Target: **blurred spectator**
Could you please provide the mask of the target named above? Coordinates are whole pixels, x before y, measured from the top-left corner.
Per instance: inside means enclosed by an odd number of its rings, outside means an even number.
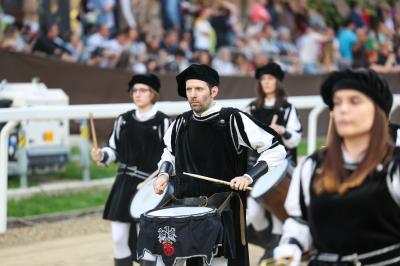
[[[194,46],[194,50],[205,50],[213,54],[215,50],[215,45],[216,39],[215,32],[210,23],[208,19],[209,19],[211,10],[207,8],[203,8],[205,9],[200,10],[197,18],[194,22],[193,32]]]
[[[132,28],[137,26],[136,20],[133,12],[132,11],[131,1],[129,0],[119,0],[120,5],[123,15],[128,26],[128,27]]]
[[[67,49],[65,48],[65,44],[63,40],[59,37],[59,28],[57,24],[51,24],[45,34],[42,34],[37,40],[33,48],[34,53],[35,52],[40,52],[44,53],[48,55],[53,55],[61,57],[64,53],[69,53]]]
[[[161,43],[160,48],[164,50],[169,54],[175,54],[178,50],[179,49],[178,42],[178,36],[177,32],[171,30],[171,31],[166,32],[165,37],[164,37],[162,42]]]
[[[328,28],[326,31],[326,38],[327,38],[325,42],[323,42],[321,52],[321,63],[323,72],[330,72],[338,70],[339,48],[338,42],[335,36],[334,30],[332,28]]]
[[[73,32],[70,34],[69,41],[65,47],[69,52],[70,55],[73,62],[81,62],[84,50],[84,46],[78,34]]]
[[[181,11],[181,4],[182,0],[161,0],[162,20],[163,28],[168,31],[169,30],[173,29],[174,30],[179,30],[181,27],[181,22],[182,18]]]
[[[364,27],[365,25],[365,23],[361,15],[361,13],[357,8],[358,4],[356,0],[352,0],[350,1],[349,2],[349,6],[350,10],[349,13],[348,18],[356,24],[354,25],[358,28]]]
[[[309,74],[316,74],[322,72],[319,68],[320,49],[322,44],[325,40],[325,37],[321,34],[313,29],[312,27],[308,27],[305,32],[298,40],[297,48],[298,46],[300,60],[303,65],[304,69],[304,73]]]
[[[221,47],[217,52],[217,53],[216,57],[212,60],[212,67],[221,75],[233,75],[237,72],[232,62],[231,53],[228,47]]]
[[[126,49],[129,50],[130,54],[133,56],[141,57],[139,56],[145,56],[147,52],[147,48],[145,43],[139,39],[139,33],[136,27],[132,27],[128,29],[127,30],[127,36]]]
[[[236,73],[237,75],[246,76],[252,76],[254,73],[254,68],[250,61],[248,60],[244,54],[238,53],[234,58],[233,62],[236,70],[237,70]]]
[[[356,1],[349,1],[350,10],[345,21],[346,26],[339,31],[336,39],[333,29],[326,26],[332,24],[332,18],[326,8],[335,7],[336,1],[329,1],[329,5],[321,5],[322,9],[310,9],[306,0],[299,1],[269,0],[252,0],[248,1],[230,0],[207,1],[201,0],[80,0],[79,27],[64,42],[59,36],[58,28],[54,27],[47,31],[38,31],[34,23],[27,21],[20,21],[9,15],[1,15],[0,46],[11,51],[30,52],[33,45],[35,51],[56,56],[62,60],[85,63],[99,67],[120,69],[140,73],[152,70],[162,73],[177,73],[190,63],[195,62],[214,65],[222,73],[228,75],[252,75],[255,67],[263,65],[272,59],[280,64],[283,69],[289,73],[305,73],[309,74],[322,73],[351,66],[369,66],[382,72],[396,72],[399,64],[400,19],[396,15],[400,7],[400,2],[392,1],[388,4],[383,1],[365,1],[357,7]],[[114,19],[125,17],[126,23],[116,24]],[[335,18],[335,22],[345,18]]]
[[[343,28],[339,30],[338,37],[341,57],[348,61],[348,64],[351,65],[353,61],[353,53],[352,49],[353,45],[357,42],[357,37],[355,33],[353,31],[355,27],[355,26],[354,22],[350,19],[346,19],[343,24]]]
[[[230,38],[230,37],[233,33],[232,23],[230,15],[230,11],[226,8],[222,6],[221,6],[216,10],[215,15],[211,17],[210,22],[212,26],[216,33],[216,48],[218,49],[219,47],[231,45]]]
[[[263,27],[263,36],[260,41],[261,41],[261,45],[264,52],[268,53],[270,56],[277,55],[278,55],[280,51],[277,45],[277,43],[275,39],[275,32],[272,26],[267,24]]]
[[[93,34],[88,37],[86,47],[87,51],[89,54],[93,52],[96,48],[101,47],[105,47],[109,37],[109,29],[107,25],[103,24],[102,23],[99,27],[99,31]]]
[[[280,27],[278,33],[278,39],[276,43],[277,48],[278,47],[280,55],[297,56],[298,52],[296,47],[292,41],[291,38],[290,31],[288,28],[284,27]]]
[[[367,33],[367,29],[363,27],[356,30],[357,42],[353,45],[352,49],[353,55],[353,62],[352,67],[356,68],[363,67],[368,67],[368,57],[366,44],[368,39]]]
[[[211,65],[211,61],[212,59],[210,53],[207,51],[197,51],[194,59],[196,63],[201,64]]]
[[[189,66],[189,63],[185,57],[185,52],[181,50],[179,50],[175,53],[174,58],[174,60],[170,62],[166,65],[166,71],[170,73],[179,73],[185,69]]]
[[[266,7],[266,0],[253,0],[251,4],[250,5],[250,18],[253,23],[258,24],[263,24],[268,23],[271,21],[271,17]]]

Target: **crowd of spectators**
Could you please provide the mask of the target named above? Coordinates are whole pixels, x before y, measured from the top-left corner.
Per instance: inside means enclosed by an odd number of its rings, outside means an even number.
[[[131,71],[135,73],[155,72],[162,73],[178,73],[192,63],[210,64],[222,75],[252,75],[256,67],[266,64],[270,60],[277,61],[288,73],[309,74],[319,74],[351,66],[360,67],[369,67],[381,73],[400,72],[400,31],[396,3],[391,5],[382,1],[368,6],[358,6],[356,1],[350,1],[348,13],[341,17],[340,25],[332,24],[321,10],[311,8],[306,4],[294,6],[293,1],[281,0],[249,0],[243,10],[242,1],[233,0],[197,1],[181,0],[87,0],[81,2],[79,14],[76,18],[80,26],[68,32],[60,32],[59,27],[56,23],[36,27],[32,24],[17,21],[3,13],[2,28],[0,36],[0,47],[12,51],[50,56],[71,62],[76,62],[100,67]]]

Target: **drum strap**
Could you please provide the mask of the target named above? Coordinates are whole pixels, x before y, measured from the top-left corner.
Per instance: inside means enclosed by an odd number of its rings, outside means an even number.
[[[239,201],[240,209],[240,222],[241,242],[244,247],[246,244],[246,236],[245,232],[246,228],[245,221],[244,212],[244,208],[242,200],[239,194],[234,192],[223,192],[221,193],[216,193],[212,195],[209,199],[209,203],[208,206],[213,206],[217,207],[218,213],[222,214],[221,213],[224,209],[228,207],[228,205],[233,197],[237,197]],[[221,203],[221,199],[223,199],[222,204],[218,204],[218,202]]]

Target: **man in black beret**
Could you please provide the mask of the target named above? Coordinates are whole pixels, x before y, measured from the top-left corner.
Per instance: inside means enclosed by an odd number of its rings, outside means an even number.
[[[219,88],[219,75],[215,70],[206,65],[193,64],[177,75],[178,94],[188,100],[191,110],[179,115],[167,131],[164,137],[166,147],[159,163],[160,174],[154,183],[155,193],[162,193],[170,180],[174,186],[174,193],[177,198],[208,197],[220,193],[227,196],[232,190],[236,192],[227,209],[223,211],[221,215],[224,228],[223,246],[211,265],[249,266],[248,250],[245,238],[241,233],[240,219],[246,217],[241,215],[240,209],[246,202],[246,188],[252,183],[253,179],[265,174],[268,170],[277,166],[282,162],[286,154],[284,147],[279,142],[275,131],[259,123],[246,114],[234,108],[221,108],[215,101]],[[182,174],[186,172],[217,178],[230,183],[230,187],[210,182],[199,180]],[[259,152],[260,156],[253,168],[246,172],[246,148]],[[186,260],[187,266],[204,265],[201,257],[194,254],[187,254],[194,258]],[[205,242],[187,243],[201,250]],[[202,234],[206,241],[208,235],[198,230],[192,234]]]

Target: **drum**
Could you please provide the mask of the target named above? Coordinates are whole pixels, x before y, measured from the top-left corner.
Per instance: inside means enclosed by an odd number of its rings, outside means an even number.
[[[289,164],[287,160],[286,160],[276,168],[268,172],[264,175],[259,178],[254,185],[250,195],[258,201],[261,202],[265,209],[269,211],[282,221],[289,217],[284,207],[284,203],[286,198],[290,183],[291,179],[287,174],[287,171]]]
[[[142,214],[150,210],[157,208],[170,199],[173,193],[173,186],[169,184],[162,194],[157,194],[154,192],[153,183],[152,181],[145,182],[141,188],[140,188],[132,199],[130,206],[130,214],[133,219],[138,220]]]
[[[149,253],[154,256],[161,256],[163,261],[166,266],[175,265],[177,259],[183,259],[195,257],[202,257],[205,264],[211,265],[212,260],[222,242],[223,229],[221,220],[216,209],[207,207],[177,206],[152,210],[142,215],[140,219],[140,228],[137,246],[138,258],[141,259],[145,253]]]

